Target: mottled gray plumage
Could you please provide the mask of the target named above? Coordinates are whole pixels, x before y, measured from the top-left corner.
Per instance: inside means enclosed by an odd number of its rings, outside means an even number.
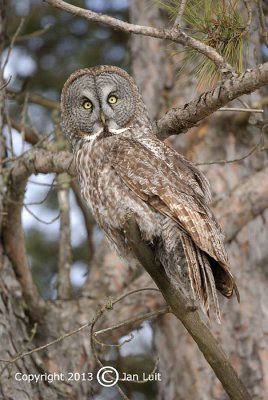
[[[65,131],[72,145],[82,193],[97,221],[118,253],[130,264],[137,263],[134,255],[127,248],[122,227],[129,209],[134,212],[142,236],[154,249],[156,261],[161,264],[170,278],[189,299],[197,298],[207,314],[212,307],[219,321],[220,317],[216,288],[226,297],[231,297],[234,288],[238,298],[240,297],[231,274],[226,253],[224,248],[222,231],[208,205],[210,201],[210,192],[207,180],[195,166],[154,136],[148,114],[134,81],[125,71],[113,66],[99,66],[94,68],[79,70],[71,75],[63,88],[61,102],[62,117]]]

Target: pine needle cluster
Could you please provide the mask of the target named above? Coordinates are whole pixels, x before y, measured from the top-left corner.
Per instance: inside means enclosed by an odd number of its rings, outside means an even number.
[[[243,65],[244,47],[247,43],[246,29],[246,25],[239,9],[240,5],[238,0],[188,0],[185,6],[183,16],[183,30],[193,37],[214,48],[228,63],[232,65],[237,72],[243,71]],[[183,65],[180,71],[181,73],[187,66],[198,79],[199,84],[213,81],[221,75],[213,62],[192,48],[184,48],[183,52],[184,54]],[[155,0],[160,6],[168,11],[171,20],[174,21],[176,17],[181,4],[181,0],[165,0],[167,1]]]

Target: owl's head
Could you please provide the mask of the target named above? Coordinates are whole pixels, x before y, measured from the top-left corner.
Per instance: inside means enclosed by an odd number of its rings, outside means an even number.
[[[138,89],[133,80],[124,70],[114,66],[98,66],[92,68],[79,70],[73,73],[66,82],[63,88],[61,99],[61,110],[65,130],[71,140],[81,138],[89,141],[91,137],[96,137],[104,132],[108,135],[119,134],[127,131],[133,127],[150,124],[146,108],[141,99]]]

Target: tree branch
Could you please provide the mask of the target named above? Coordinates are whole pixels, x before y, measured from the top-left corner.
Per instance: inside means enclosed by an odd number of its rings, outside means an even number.
[[[128,215],[124,226],[125,236],[127,240],[137,258],[151,276],[161,291],[167,303],[171,308],[174,315],[180,320],[196,342],[199,348],[221,382],[225,390],[228,394],[231,400],[250,400],[250,397],[245,387],[239,378],[237,374],[223,350],[206,325],[202,321],[197,311],[190,308],[187,301],[179,290],[171,282],[163,270],[159,271],[159,266],[155,265],[154,255],[152,251],[144,242],[141,238],[138,226],[135,219],[134,214]]]
[[[9,177],[11,184],[15,186],[22,180],[29,177],[32,174],[45,173],[59,173],[66,172],[72,176],[76,176],[76,171],[73,159],[73,155],[67,151],[54,152],[47,150],[40,149],[35,151],[28,151],[26,155],[18,159],[10,168],[7,172],[10,176]]]
[[[159,120],[154,123],[154,130],[159,139],[163,140],[171,135],[178,134],[184,132],[195,125],[200,121],[218,109],[241,95],[250,93],[258,89],[263,86],[268,84],[268,61],[251,70],[248,70],[238,76],[230,78],[224,82],[220,82],[218,86],[213,90],[206,92],[195,98],[195,99],[181,107],[171,109]]]
[[[94,12],[91,10],[78,7],[61,0],[42,0],[44,1],[52,6],[60,9],[72,14],[86,19],[90,21],[99,22],[112,26],[114,29],[122,31],[126,33],[131,33],[163,39],[166,39],[192,48],[203,54],[214,62],[217,67],[219,67],[222,72],[231,72],[232,68],[214,48],[205,44],[194,38],[189,36],[177,27],[170,29],[160,29],[152,27],[131,24],[106,15]]]

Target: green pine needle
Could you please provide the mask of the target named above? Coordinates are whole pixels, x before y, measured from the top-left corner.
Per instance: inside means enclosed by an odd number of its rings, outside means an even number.
[[[237,72],[243,71],[243,53],[244,47],[247,43],[247,39],[244,33],[245,27],[245,23],[238,8],[238,1],[234,0],[188,0],[185,7],[183,17],[186,27],[183,28],[191,36],[214,48],[228,63],[232,65]],[[205,56],[193,49],[185,47],[182,52],[184,53],[183,64],[180,73],[187,67],[198,79],[198,85],[211,82],[220,77],[220,73],[214,63]],[[182,0],[154,0],[157,4],[168,12],[171,21],[175,20],[177,14]]]

